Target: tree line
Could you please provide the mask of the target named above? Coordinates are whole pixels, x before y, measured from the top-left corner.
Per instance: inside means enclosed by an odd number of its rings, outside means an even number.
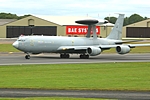
[[[147,17],[143,17],[138,14],[133,14],[129,17],[125,17],[124,20],[124,25],[123,23],[124,26],[127,25],[137,22],[142,21],[148,19]],[[20,19],[30,16],[30,14],[21,16],[17,16],[16,14],[6,13],[0,13],[0,19]],[[109,22],[114,24],[116,22],[117,18],[115,17],[105,17],[104,19],[109,21]]]
[[[30,15],[17,16],[16,14],[6,13],[2,13],[4,12],[0,13],[0,19],[20,19],[30,16]]]
[[[143,17],[138,14],[133,14],[129,17],[125,17],[124,20],[124,25],[123,23],[124,26],[135,23],[141,21],[148,19],[147,17]],[[117,18],[115,17],[105,17],[104,19],[109,21],[109,22],[114,24],[116,22]]]

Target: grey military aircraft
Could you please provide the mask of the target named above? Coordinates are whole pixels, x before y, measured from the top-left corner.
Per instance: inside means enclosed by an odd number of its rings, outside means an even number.
[[[127,42],[129,41],[123,41],[121,40],[122,34],[122,30],[124,18],[124,14],[119,14],[119,16],[112,30],[109,35],[105,38],[98,38],[96,32],[96,25],[101,22],[97,21],[99,20],[89,19],[79,20],[75,21],[76,23],[81,24],[88,25],[88,29],[86,37],[70,37],[52,36],[20,36],[17,41],[16,40],[13,44],[13,46],[19,50],[24,52],[25,53],[26,53],[25,59],[30,59],[30,54],[50,53],[58,53],[60,54],[60,58],[68,58],[71,56],[68,54],[80,54],[80,58],[84,59],[88,59],[90,55],[91,56],[94,56],[99,55],[102,51],[107,50],[111,48],[116,48],[116,52],[119,54],[126,54],[130,52],[131,48],[133,48],[137,46],[150,46],[150,44],[122,44]],[[91,30],[93,33],[93,37],[89,36],[91,35]]]

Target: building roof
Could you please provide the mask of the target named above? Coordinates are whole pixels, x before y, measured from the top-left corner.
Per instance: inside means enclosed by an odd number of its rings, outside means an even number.
[[[114,26],[114,24],[110,23],[106,23],[106,24],[101,25],[103,26]]]
[[[87,16],[36,16],[36,17],[46,20],[50,22],[52,22],[59,25],[81,25],[76,23],[74,22],[78,20],[89,19],[95,19],[101,21],[101,22],[104,21],[104,20],[91,17]]]
[[[36,15],[38,16],[33,16],[47,21],[63,26],[68,25],[83,25],[81,24],[75,23],[75,21],[80,20],[90,19],[91,21],[91,19],[98,20],[100,22],[104,22],[104,20],[102,19],[95,18],[88,16],[48,16],[38,15],[40,16]],[[0,19],[0,26],[6,24],[16,21],[18,19]],[[111,23],[107,23],[106,24],[102,24],[99,26],[115,26]]]
[[[0,19],[0,25],[3,25],[17,20],[18,19]]]
[[[129,24],[123,27],[127,27],[140,25],[141,28],[143,26],[144,27],[148,27],[145,25],[148,25],[146,24],[150,22],[150,18],[148,18],[148,19],[140,21],[130,24]],[[142,25],[140,24],[145,23],[144,26]]]

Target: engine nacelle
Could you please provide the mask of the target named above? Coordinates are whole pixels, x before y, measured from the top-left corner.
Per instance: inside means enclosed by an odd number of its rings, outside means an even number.
[[[130,47],[129,46],[125,46],[121,45],[122,46],[117,46],[116,49],[117,53],[120,54],[125,54],[130,52]]]
[[[91,56],[95,56],[100,54],[102,50],[100,48],[94,47],[90,47],[88,48],[87,48],[86,52]]]

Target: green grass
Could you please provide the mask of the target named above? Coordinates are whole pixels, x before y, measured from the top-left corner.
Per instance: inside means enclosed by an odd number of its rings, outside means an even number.
[[[144,63],[137,62],[135,63],[111,63],[105,64],[107,63],[101,64],[100,63],[94,64],[65,64],[37,65],[22,65],[4,66],[0,66],[0,88],[28,88],[49,89],[78,89],[99,90],[150,90],[150,62]]]
[[[0,52],[20,52],[20,51],[16,49],[11,45],[13,44],[0,44]]]

